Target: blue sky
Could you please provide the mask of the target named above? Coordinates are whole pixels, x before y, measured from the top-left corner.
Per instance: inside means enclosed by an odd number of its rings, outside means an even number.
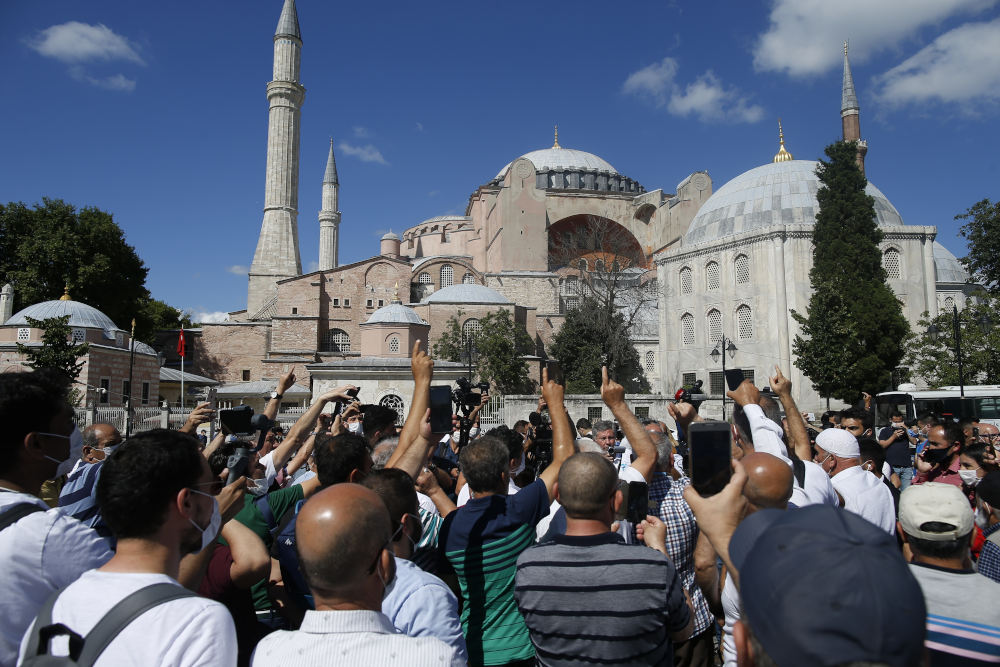
[[[342,264],[377,254],[379,236],[389,229],[399,231],[435,215],[462,213],[469,195],[508,162],[526,152],[552,145],[552,125],[559,124],[561,146],[594,152],[648,188],[671,192],[691,171],[708,169],[717,189],[741,172],[769,161],[777,149],[777,118],[782,119],[788,149],[799,159],[818,159],[827,144],[839,138],[842,41],[850,39],[852,67],[862,109],[862,133],[869,143],[867,174],[912,225],[938,225],[940,241],[960,257],[966,252],[953,217],[984,197],[999,197],[1000,3],[996,0],[782,0],[717,3],[551,3],[387,2],[343,3],[297,1],[303,38],[302,81],[308,91],[302,113],[299,220],[303,270],[316,266],[321,185],[330,135],[336,143],[340,190]],[[4,158],[0,163],[0,201],[36,202],[45,196],[110,210],[150,269],[147,285],[155,297],[200,315],[245,308],[247,271],[262,217],[267,116],[265,85],[271,78],[272,40],[282,0],[146,3],[13,0],[0,5],[0,57],[5,69],[5,102],[0,108]]]

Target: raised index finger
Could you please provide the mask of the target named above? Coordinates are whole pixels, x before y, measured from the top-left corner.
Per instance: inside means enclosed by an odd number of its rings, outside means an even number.
[[[609,381],[609,379],[608,370],[606,366],[602,366],[602,382],[604,385],[608,385]]]

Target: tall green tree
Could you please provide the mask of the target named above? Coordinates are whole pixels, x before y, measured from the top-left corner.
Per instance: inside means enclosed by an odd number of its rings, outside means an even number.
[[[80,358],[87,354],[89,345],[85,343],[79,344],[74,343],[71,338],[72,330],[68,323],[70,315],[39,320],[29,317],[25,318],[30,327],[43,330],[41,346],[17,343],[18,352],[25,355],[27,364],[34,369],[52,369],[60,373],[68,382],[73,383],[77,379],[85,363]]]
[[[1000,384],[1000,322],[996,313],[1000,300],[984,296],[976,305],[971,303],[959,311],[959,324],[965,384]],[[907,354],[904,362],[917,376],[924,378],[931,387],[960,384],[955,347],[953,310],[942,311],[933,319],[925,312],[917,330],[907,345]],[[928,332],[932,324],[938,332],[936,337]]]
[[[851,402],[856,401],[862,391],[877,392],[891,385],[891,374],[903,358],[905,341],[909,333],[909,326],[902,313],[901,305],[887,284],[879,246],[884,236],[876,223],[873,198],[865,193],[866,180],[856,163],[856,143],[840,141],[829,146],[824,150],[830,161],[820,161],[816,174],[822,184],[817,193],[819,208],[813,233],[813,266],[810,272],[812,292],[806,314],[792,313],[802,330],[793,343],[796,363],[821,395]]]
[[[453,361],[467,362],[470,342],[475,352],[476,365],[475,372],[477,381],[489,382],[494,389],[502,394],[518,394],[532,391],[532,383],[528,375],[528,366],[523,357],[533,353],[533,342],[523,327],[514,321],[509,311],[501,309],[490,313],[479,319],[480,327],[478,333],[472,335],[471,341],[463,334],[459,319],[463,314],[462,310],[448,320],[443,333],[433,348],[435,357]]]
[[[968,221],[960,228],[960,233],[969,243],[968,255],[960,260],[976,282],[986,286],[995,294],[1000,294],[1000,201],[992,202],[988,199],[983,199],[968,209],[963,214],[957,215],[954,219]]]
[[[92,306],[105,313],[122,329],[129,330],[131,319],[136,318],[136,338],[150,343],[155,329],[176,326],[181,313],[162,302],[152,299],[144,284],[149,271],[132,246],[127,243],[123,230],[114,222],[112,215],[95,207],[78,208],[62,200],[43,198],[42,202],[30,207],[21,202],[0,203],[0,283],[9,282],[14,286],[14,311],[35,303],[59,298],[67,287],[72,298]]]
[[[607,365],[611,376],[630,393],[648,393],[650,389],[641,364],[639,355],[628,334],[628,327],[624,316],[618,309],[602,307],[602,302],[589,296],[584,296],[578,307],[569,310],[562,325],[551,346],[551,354],[557,360],[566,379],[566,389],[568,393],[599,393],[601,385],[601,367]]]

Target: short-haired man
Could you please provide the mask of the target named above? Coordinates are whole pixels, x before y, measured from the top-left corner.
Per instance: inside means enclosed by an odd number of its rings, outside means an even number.
[[[1000,471],[993,471],[984,476],[976,486],[976,500],[975,521],[978,527],[982,530],[985,540],[977,562],[977,571],[1000,584]]]
[[[590,437],[593,427],[593,426],[590,420],[586,418],[581,418],[576,421],[576,426],[578,437]]]
[[[961,466],[960,453],[965,437],[960,428],[953,424],[932,426],[927,432],[927,444],[915,457],[916,472],[912,484],[917,485],[929,482],[936,482],[950,484],[961,489],[963,484],[959,471]]]
[[[7,525],[0,530],[0,567],[3,573],[0,591],[0,665],[14,665],[21,638],[40,607],[54,591],[69,584],[87,570],[101,565],[112,556],[105,541],[92,530],[56,509],[50,509],[39,497],[43,482],[56,476],[58,468],[71,458],[70,439],[79,434],[73,422],[73,411],[67,399],[68,387],[64,379],[50,371],[0,374],[0,422],[5,426],[0,440],[0,525]]]
[[[855,439],[872,435],[872,420],[871,413],[861,408],[854,407],[841,411],[838,428],[846,430],[856,437]]]
[[[307,611],[299,631],[278,631],[267,636],[258,644],[252,663],[256,667],[285,666],[291,661],[300,664],[400,665],[420,667],[456,666],[465,664],[450,646],[434,637],[411,637],[398,633],[388,618],[381,612],[383,599],[393,582],[395,561],[390,550],[393,522],[386,507],[374,492],[356,484],[337,484],[319,492],[304,505],[298,516],[299,533],[298,547],[305,575],[315,601],[315,610]]]
[[[602,420],[594,422],[590,437],[607,451],[614,446],[616,441],[614,424],[611,421]]]
[[[539,665],[567,665],[582,662],[625,662],[641,656],[644,664],[660,664],[669,660],[672,653],[671,640],[687,640],[693,625],[693,612],[675,568],[666,556],[661,534],[657,552],[639,545],[627,545],[617,533],[611,532],[611,523],[623,500],[614,467],[598,453],[578,453],[569,458],[560,470],[555,492],[567,515],[567,533],[523,552],[517,562],[515,597],[529,629]],[[580,632],[581,620],[577,611],[587,609],[590,619],[601,618],[601,632]],[[607,563],[628,563],[609,575]]]
[[[103,465],[103,461],[114,452],[123,441],[121,434],[112,424],[96,423],[84,428],[83,435],[82,457],[68,477],[60,492],[58,505],[63,512],[97,531],[102,537],[111,538],[111,532],[101,517],[100,510],[96,501],[96,489]]]
[[[815,461],[827,472],[836,491],[843,500],[845,509],[861,516],[891,534],[895,533],[895,508],[891,493],[882,482],[861,466],[860,449],[857,439],[847,429],[827,429],[818,434],[816,441],[816,454]]]
[[[861,467],[867,471],[884,484],[891,494],[896,515],[898,514],[900,491],[883,473],[883,469],[885,461],[885,451],[874,438],[862,438],[859,442],[859,451]]]
[[[362,429],[364,436],[372,449],[382,439],[396,434],[396,423],[398,419],[398,413],[393,409],[382,405],[369,404],[361,406],[363,413]]]
[[[1000,596],[1000,585],[975,571],[972,566],[970,549],[974,528],[973,512],[963,492],[952,485],[929,482],[912,485],[900,497],[899,529],[904,542],[912,554],[910,569],[922,588],[927,608],[927,646],[934,664],[961,664],[1000,663],[1000,607],[996,604]]]
[[[885,451],[885,459],[900,480],[900,490],[904,490],[911,484],[913,475],[913,455],[910,451],[915,448],[917,443],[917,438],[906,426],[903,415],[897,411],[892,411],[889,416],[890,420],[890,425],[882,429],[878,435],[878,443]]]
[[[157,429],[134,436],[105,462],[97,492],[104,519],[118,541],[115,556],[98,569],[87,572],[61,592],[51,609],[51,623],[62,625],[62,635],[68,630],[85,637],[117,604],[138,591],[160,583],[185,591],[177,581],[182,557],[205,549],[216,539],[222,520],[217,499],[208,492],[217,484],[194,436],[174,431]],[[118,633],[97,659],[97,666],[141,663],[155,665],[235,665],[237,649],[234,623],[227,609],[217,602],[194,596],[167,601],[142,613]],[[28,647],[40,628],[29,629],[21,645],[22,660]],[[52,642],[51,652],[61,651],[57,642]]]

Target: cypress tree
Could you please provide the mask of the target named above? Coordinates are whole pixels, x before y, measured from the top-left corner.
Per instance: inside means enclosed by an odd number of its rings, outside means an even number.
[[[855,143],[839,141],[824,150],[830,161],[820,161],[816,173],[822,185],[816,194],[820,207],[813,233],[813,266],[810,272],[812,292],[806,315],[792,312],[802,331],[794,340],[795,364],[811,381],[815,389],[823,396],[854,403],[862,391],[876,392],[891,385],[891,371],[898,366],[904,355],[903,343],[909,333],[909,326],[902,313],[901,305],[887,284],[879,245],[884,235],[876,223],[873,198],[865,193],[867,181],[857,165]]]

